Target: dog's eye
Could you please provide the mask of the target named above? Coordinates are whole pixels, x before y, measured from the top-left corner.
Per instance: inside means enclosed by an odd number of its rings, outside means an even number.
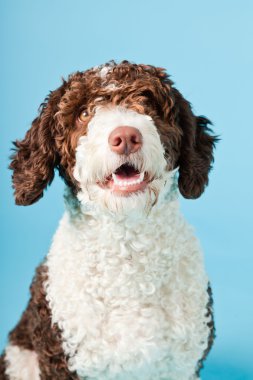
[[[87,112],[83,110],[79,115],[79,120],[83,122],[85,121],[87,116]]]

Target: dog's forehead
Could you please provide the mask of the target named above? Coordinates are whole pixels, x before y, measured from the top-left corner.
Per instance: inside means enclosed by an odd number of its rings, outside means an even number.
[[[117,64],[113,61],[99,66],[95,66],[85,71],[75,73],[71,75],[59,102],[57,115],[58,119],[71,124],[75,118],[85,111],[89,115],[93,115],[96,106],[109,104],[120,105],[133,109],[142,114],[149,114],[153,117],[158,116],[162,118],[166,116],[163,112],[165,102],[170,104],[171,91],[171,82],[166,75],[163,78],[164,69],[142,64],[136,64],[125,61]],[[170,110],[170,106],[166,108]]]
[[[163,73],[166,70],[149,65],[129,63],[127,60],[117,64],[113,60],[99,66],[95,66],[83,73],[83,84],[86,89],[86,97],[89,103],[105,101],[111,101],[115,98],[117,103],[122,102],[124,103],[128,98],[128,103],[140,102],[142,104],[145,98],[155,97],[159,97],[161,102],[161,94],[166,92],[165,89],[166,84],[163,81]]]

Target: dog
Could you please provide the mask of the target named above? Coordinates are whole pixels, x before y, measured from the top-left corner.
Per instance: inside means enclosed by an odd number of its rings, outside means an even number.
[[[208,183],[208,174],[213,164],[213,151],[217,139],[210,128],[211,123],[206,117],[194,115],[190,104],[176,88],[164,69],[150,65],[111,61],[103,65],[81,72],[74,73],[46,98],[24,139],[16,141],[10,168],[13,172],[13,184],[16,204],[29,205],[39,200],[47,186],[52,182],[56,168],[66,184],[66,190],[64,194],[66,209],[47,256],[38,268],[30,289],[30,301],[19,322],[9,335],[9,342],[1,358],[0,379],[21,380],[55,379],[64,380],[189,380],[200,379],[200,370],[213,342],[215,334],[211,288],[204,267],[201,249],[192,229],[184,219],[179,208],[179,193],[190,200],[199,197]]]

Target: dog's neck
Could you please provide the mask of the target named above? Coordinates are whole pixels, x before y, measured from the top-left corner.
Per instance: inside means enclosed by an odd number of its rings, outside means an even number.
[[[86,203],[84,204],[80,202],[70,189],[66,187],[64,195],[65,204],[66,210],[70,218],[70,220],[74,222],[83,220],[84,222],[91,219],[108,221],[116,223],[128,223],[134,226],[137,223],[144,222],[148,219],[149,221],[154,220],[161,211],[166,209],[167,211],[171,208],[174,208],[179,196],[178,187],[178,167],[172,171],[168,172],[168,175],[164,187],[159,195],[156,203],[148,211],[136,212],[136,210],[132,210],[127,213],[119,213],[117,214],[108,210],[94,207],[94,205]]]

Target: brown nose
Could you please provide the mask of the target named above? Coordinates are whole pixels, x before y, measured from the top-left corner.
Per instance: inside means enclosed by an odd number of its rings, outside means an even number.
[[[114,152],[118,154],[122,154],[129,155],[130,153],[134,153],[140,149],[142,144],[142,136],[138,129],[137,129],[133,127],[126,126],[122,126],[114,129],[109,136],[108,142],[109,142],[110,149]]]

